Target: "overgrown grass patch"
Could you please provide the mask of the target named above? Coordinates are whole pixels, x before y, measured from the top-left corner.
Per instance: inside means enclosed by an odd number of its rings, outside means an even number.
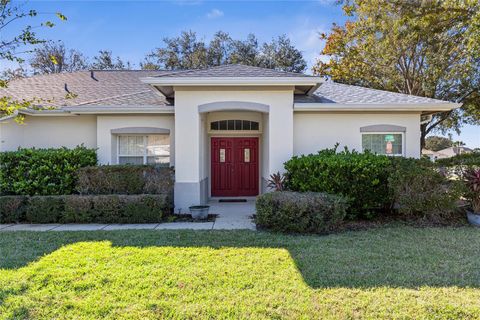
[[[143,230],[96,232],[50,232],[44,233],[24,232],[0,233],[0,319],[21,318],[52,319],[91,319],[95,318],[126,319],[277,318],[302,319],[377,318],[480,319],[480,231],[469,227],[453,228],[427,228],[393,227],[325,236],[293,236],[247,231],[151,231]]]

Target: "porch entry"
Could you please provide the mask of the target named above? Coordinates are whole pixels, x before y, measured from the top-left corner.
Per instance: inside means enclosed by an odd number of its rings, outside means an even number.
[[[216,197],[256,196],[259,193],[258,138],[222,137],[211,137],[211,196]]]

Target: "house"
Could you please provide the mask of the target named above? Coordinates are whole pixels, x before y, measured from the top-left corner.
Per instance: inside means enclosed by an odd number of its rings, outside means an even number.
[[[472,153],[473,151],[472,149],[465,147],[459,146],[457,147],[453,146],[438,151],[434,151],[425,149],[422,150],[422,154],[423,156],[427,156],[431,161],[434,161],[438,159],[450,158],[457,155],[464,154]]]
[[[0,123],[0,151],[14,150],[20,147],[74,147],[81,144],[98,150],[99,162],[103,164],[151,163],[175,166],[175,210],[185,212],[190,205],[205,203],[209,198],[254,196],[267,190],[266,181],[271,173],[282,171],[284,162],[294,155],[307,154],[339,144],[357,150],[369,149],[380,154],[420,157],[420,123],[433,114],[459,107],[456,103],[335,83],[320,77],[241,65],[226,65],[206,69],[182,71],[89,71],[39,76],[13,81],[0,94],[19,99],[42,98],[45,105],[56,107],[49,110],[20,110],[25,117],[25,125],[19,125],[10,118],[4,118]]]

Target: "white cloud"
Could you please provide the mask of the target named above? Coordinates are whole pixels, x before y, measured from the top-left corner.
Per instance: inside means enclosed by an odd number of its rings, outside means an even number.
[[[224,12],[218,9],[212,9],[211,11],[207,13],[207,18],[212,19],[218,18],[224,16]]]

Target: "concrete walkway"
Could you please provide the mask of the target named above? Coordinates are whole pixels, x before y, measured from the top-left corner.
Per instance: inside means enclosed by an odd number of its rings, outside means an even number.
[[[244,229],[255,230],[255,225],[250,217],[255,213],[255,208],[254,199],[247,202],[231,203],[220,203],[216,201],[209,202],[211,214],[218,214],[215,222],[179,222],[165,223],[143,224],[0,224],[0,232],[9,231],[84,231],[107,230],[127,230],[131,229],[170,230],[179,230],[183,229],[200,230],[233,230]]]

